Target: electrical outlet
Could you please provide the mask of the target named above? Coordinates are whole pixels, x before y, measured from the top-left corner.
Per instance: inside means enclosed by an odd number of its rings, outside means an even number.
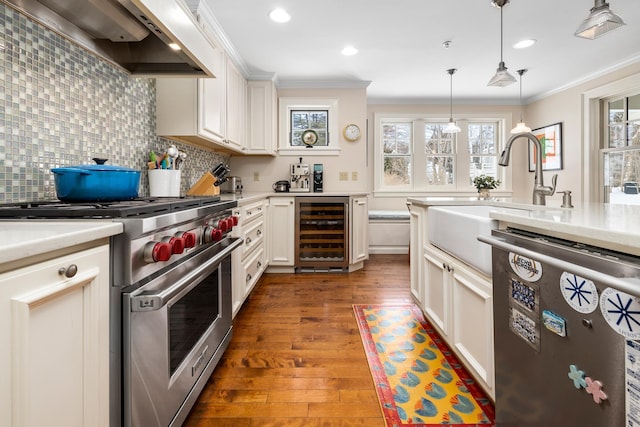
[[[352,171],[351,177],[352,181],[357,181],[358,179],[358,172],[356,171]]]
[[[342,172],[339,172],[339,180],[342,181],[348,181],[348,172],[344,171],[340,171]]]
[[[254,172],[253,175],[253,181],[260,181],[260,173],[258,172]]]

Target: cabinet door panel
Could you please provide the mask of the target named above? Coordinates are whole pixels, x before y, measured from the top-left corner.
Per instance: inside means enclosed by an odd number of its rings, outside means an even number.
[[[450,298],[449,295],[450,290],[449,277],[448,273],[443,265],[444,261],[430,250],[425,249],[424,258],[424,282],[423,286],[424,292],[424,309],[426,314],[434,324],[434,326],[446,337],[449,333],[449,320],[448,322]]]
[[[3,326],[0,332],[0,340],[11,350],[0,356],[1,376],[11,379],[8,383],[0,382],[2,400],[10,405],[10,409],[0,415],[0,425],[108,426],[109,422],[109,351],[109,314],[109,284],[108,247],[104,246],[0,275],[0,322]],[[77,265],[78,273],[70,279],[58,274],[59,268]]]
[[[493,391],[494,382],[493,363],[493,340],[492,297],[488,287],[479,286],[477,282],[468,279],[465,275],[454,272],[452,285],[453,289],[453,308],[452,312],[454,329],[453,334],[453,346],[463,357],[468,367],[475,371],[476,376],[481,378]]]

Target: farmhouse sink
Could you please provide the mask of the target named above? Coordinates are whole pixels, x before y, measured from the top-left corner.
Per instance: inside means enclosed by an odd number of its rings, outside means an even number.
[[[486,274],[491,276],[491,247],[477,240],[478,235],[490,236],[492,230],[498,227],[498,221],[489,217],[489,213],[493,211],[502,211],[521,212],[523,210],[485,205],[460,205],[458,206],[433,206],[428,208],[428,240],[434,245],[463,261],[467,264]]]

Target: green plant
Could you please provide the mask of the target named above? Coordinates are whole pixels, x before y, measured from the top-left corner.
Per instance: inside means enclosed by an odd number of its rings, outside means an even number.
[[[494,189],[498,188],[501,183],[501,181],[494,178],[495,177],[484,175],[485,174],[477,176],[473,179],[473,183],[477,190],[479,191],[483,189]]]

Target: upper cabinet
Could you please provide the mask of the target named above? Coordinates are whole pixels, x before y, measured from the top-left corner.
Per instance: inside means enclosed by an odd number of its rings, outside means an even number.
[[[277,138],[277,93],[275,85],[272,81],[249,81],[247,87],[248,116],[247,117],[247,149],[248,154],[275,155],[275,149]]]
[[[232,153],[243,153],[247,150],[245,146],[246,92],[246,80],[222,50],[218,50],[216,61],[219,65],[215,78],[200,79],[186,78],[160,78],[156,80],[157,99],[156,114],[158,135],[186,141]]]

